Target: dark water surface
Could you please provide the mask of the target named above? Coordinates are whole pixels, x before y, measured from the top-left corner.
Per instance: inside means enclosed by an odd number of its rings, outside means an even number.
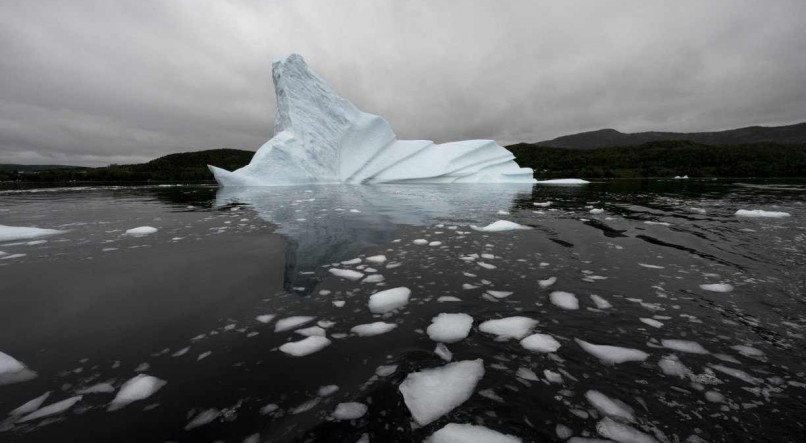
[[[0,244],[0,350],[25,364],[37,377],[0,386],[0,441],[359,441],[420,441],[448,423],[473,423],[530,441],[553,441],[568,437],[617,438],[601,426],[605,414],[585,396],[595,390],[614,401],[633,418],[615,417],[643,441],[803,441],[806,419],[806,182],[763,182],[672,180],[593,183],[583,187],[515,186],[319,186],[222,190],[206,186],[73,188],[0,191],[0,224],[65,230],[62,234]],[[469,399],[431,424],[417,427],[397,387],[409,373],[445,364],[425,330],[439,313],[467,313],[475,319],[468,338],[447,345],[455,361],[483,359],[485,372]],[[537,320],[532,332],[552,335],[562,346],[550,354],[526,350],[517,339],[501,340],[478,329],[483,321],[515,316]],[[277,349],[284,343],[306,338],[292,330],[275,333],[276,320],[292,316],[316,317],[300,328],[321,324],[331,345],[308,356],[292,357]],[[123,383],[142,372],[167,382],[151,395],[111,412],[107,408]],[[81,399],[64,412],[21,423],[10,411],[49,391],[43,407],[82,394]],[[410,303],[394,312],[374,316],[366,306],[370,294],[397,286],[411,289]],[[585,350],[579,341],[641,350],[644,360],[608,364]],[[367,404],[367,414],[356,420],[334,420],[331,413],[342,401]],[[349,331],[354,326],[379,321],[395,323],[395,330],[363,338]],[[532,229],[483,233],[470,228],[500,219],[513,221]],[[383,275],[383,282],[352,281],[329,273],[329,267]],[[734,215],[739,208],[789,212],[787,218],[745,218]],[[565,309],[550,302],[553,291],[573,293],[579,309]],[[156,226],[158,232],[138,238],[124,232],[137,226]],[[730,292],[712,292],[700,285],[730,284]],[[386,255],[384,263],[368,263],[367,256]],[[322,396],[321,386],[338,385],[337,391]],[[265,324],[256,318],[268,314],[277,316]],[[553,277],[557,282],[544,288],[538,283]],[[89,386],[105,392],[78,393]],[[358,257],[361,263],[340,264]]]

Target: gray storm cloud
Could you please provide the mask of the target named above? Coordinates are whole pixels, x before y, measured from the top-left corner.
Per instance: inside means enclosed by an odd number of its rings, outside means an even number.
[[[0,3],[0,163],[49,163],[97,165],[143,161],[172,152],[225,147],[256,149],[272,134],[274,103],[269,66],[274,56],[298,51],[333,87],[363,110],[385,116],[401,138],[428,138],[439,142],[471,138],[490,138],[502,143],[542,140],[573,132],[610,127],[625,131],[656,130],[690,131],[729,128],[757,124],[783,124],[806,120],[806,1],[670,1],[666,2],[418,1],[37,1],[9,0]]]

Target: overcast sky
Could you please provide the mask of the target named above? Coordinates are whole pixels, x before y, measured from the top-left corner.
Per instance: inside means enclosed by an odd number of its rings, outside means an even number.
[[[385,116],[401,138],[426,138],[440,142],[472,138],[490,138],[502,143],[543,140],[575,132],[611,127],[627,132],[650,130],[696,131],[764,124],[788,124],[806,120],[806,1],[473,1],[279,1],[169,0],[93,1],[3,0],[0,4],[0,163],[47,163],[93,165],[139,162],[172,152],[228,147],[254,150],[273,134],[274,101],[270,72],[272,57],[296,51],[343,95],[365,111]]]

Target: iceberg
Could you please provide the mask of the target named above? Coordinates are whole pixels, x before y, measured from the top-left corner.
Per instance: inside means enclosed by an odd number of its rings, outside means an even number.
[[[246,186],[280,186],[308,184],[436,183],[535,183],[532,169],[518,167],[513,154],[492,140],[473,140],[436,144],[428,140],[398,140],[389,123],[380,116],[363,112],[333,90],[327,82],[310,69],[301,55],[293,54],[274,61],[272,69],[277,105],[274,136],[257,151],[249,164],[232,172],[213,166],[208,166],[221,187]]]

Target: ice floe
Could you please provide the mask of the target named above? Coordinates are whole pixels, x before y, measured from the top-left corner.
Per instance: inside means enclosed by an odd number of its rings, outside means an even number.
[[[498,220],[488,225],[481,227],[473,225],[469,226],[474,230],[484,232],[501,232],[515,230],[525,230],[532,229],[531,227],[518,224],[510,221],[504,220]]]
[[[549,294],[551,303],[558,307],[568,310],[579,310],[579,304],[578,300],[574,294],[568,292],[560,291],[555,291]]]
[[[168,383],[156,377],[144,374],[140,374],[125,382],[121,387],[117,394],[109,405],[108,410],[112,411],[120,409],[133,402],[148,398]]]
[[[550,335],[546,334],[536,333],[523,338],[520,342],[521,346],[529,351],[547,353],[555,352],[561,347],[560,343]]]
[[[40,408],[46,399],[51,395],[51,391],[48,391],[43,394],[33,399],[28,401],[10,412],[9,415],[13,417],[18,417],[23,415],[28,414]]]
[[[60,234],[66,232],[61,230],[47,229],[31,227],[24,227],[0,225],[0,242],[12,241],[29,239]]]
[[[279,350],[289,355],[296,357],[306,356],[319,351],[331,344],[330,340],[324,337],[318,336],[311,336],[299,341],[285,343],[279,347]]]
[[[496,335],[499,340],[504,340],[513,338],[519,340],[527,336],[532,329],[538,324],[538,321],[527,317],[518,316],[504,318],[485,321],[479,325],[479,330],[486,333]]]
[[[615,421],[609,417],[605,417],[597,423],[597,432],[602,436],[621,443],[657,443],[656,439],[649,435],[639,431],[628,425]]]
[[[584,350],[597,358],[604,363],[609,364],[614,364],[632,361],[644,361],[650,355],[645,352],[636,349],[609,345],[599,345],[587,342],[580,339],[574,339]]]
[[[663,323],[657,320],[649,318],[642,318],[644,317],[638,319],[643,323],[655,328],[659,328],[663,326]]]
[[[612,307],[611,303],[602,297],[595,294],[591,294],[590,297],[598,309],[608,309]]]
[[[519,438],[508,434],[504,434],[482,426],[467,424],[449,423],[438,430],[424,440],[424,443],[519,443],[523,440]]]
[[[473,324],[473,319],[470,315],[462,313],[442,313],[432,318],[432,322],[428,327],[426,332],[430,338],[434,341],[445,343],[454,343],[466,338]]]
[[[595,390],[588,390],[585,394],[586,399],[602,414],[606,416],[631,421],[635,421],[632,408],[621,401],[616,399],[612,399],[599,391]]]
[[[708,354],[709,352],[703,347],[698,343],[693,341],[673,339],[662,339],[661,343],[663,347],[681,352],[691,353],[698,354]]]
[[[380,314],[390,312],[402,307],[408,303],[411,293],[410,289],[403,287],[396,287],[375,293],[370,296],[368,304],[369,308],[372,313]]]
[[[125,235],[136,236],[143,236],[152,234],[158,232],[157,228],[149,226],[139,226],[141,227],[132,228],[125,231]]]
[[[354,326],[350,330],[354,333],[362,337],[366,337],[378,335],[383,334],[389,332],[397,327],[397,325],[393,323],[388,323],[379,321],[367,324],[362,324]]]
[[[339,420],[352,420],[360,418],[365,415],[368,409],[367,405],[357,402],[346,402],[344,403],[339,403],[332,414],[334,419]]]
[[[538,180],[536,183],[546,185],[581,185],[591,183],[583,179],[573,178],[568,178],[566,179],[558,179]]]
[[[400,384],[399,389],[403,396],[405,403],[418,425],[424,426],[434,421],[463,403],[470,398],[476,386],[485,373],[483,361],[479,359],[449,363],[443,366],[424,370],[408,374],[404,381]]]
[[[778,211],[752,210],[741,209],[736,211],[735,215],[741,217],[769,218],[778,218],[789,217],[792,215],[790,213]]]
[[[33,420],[58,414],[65,412],[83,398],[81,394],[49,405],[41,408],[31,413],[20,418],[17,422],[22,423]]]
[[[26,365],[11,356],[0,351],[0,386],[4,385],[26,381],[36,377],[36,373],[32,370],[28,369]]]
[[[699,287],[704,290],[712,292],[724,293],[731,292],[734,288],[732,285],[724,283],[718,283],[714,284],[701,284]]]
[[[538,283],[539,287],[544,289],[549,287],[556,283],[557,279],[557,277],[550,277],[544,280],[539,280]]]
[[[346,279],[351,281],[355,281],[359,280],[364,277],[364,274],[358,271],[347,269],[331,268],[327,270],[332,274],[338,277]]]
[[[202,411],[195,416],[183,429],[188,430],[208,424],[217,418],[221,415],[221,411],[214,408],[210,408]]]
[[[314,320],[317,317],[309,316],[291,316],[278,320],[275,325],[275,332],[281,332],[291,330],[310,322]]]

